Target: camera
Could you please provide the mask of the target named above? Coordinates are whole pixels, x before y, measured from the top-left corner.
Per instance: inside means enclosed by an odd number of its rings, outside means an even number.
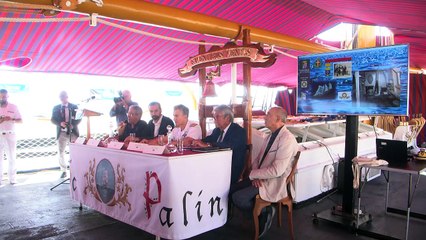
[[[123,100],[123,96],[121,91],[118,92],[119,96],[120,97],[114,97],[113,100],[115,104],[116,102],[116,104],[122,101]]]
[[[116,102],[116,104],[122,101],[124,99],[121,97],[114,97],[113,100],[115,104]]]

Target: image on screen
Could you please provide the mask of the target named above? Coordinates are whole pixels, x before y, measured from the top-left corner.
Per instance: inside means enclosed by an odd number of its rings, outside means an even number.
[[[318,115],[329,114],[362,115],[407,115],[408,111],[409,50],[407,45],[389,46],[316,54],[298,57],[298,77],[297,114],[313,114]]]

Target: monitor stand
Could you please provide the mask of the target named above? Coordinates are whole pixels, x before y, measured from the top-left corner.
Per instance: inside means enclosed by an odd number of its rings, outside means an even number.
[[[336,223],[346,228],[349,228],[355,231],[357,227],[356,215],[354,210],[353,191],[354,193],[353,186],[352,159],[357,156],[358,138],[358,132],[359,120],[358,116],[346,116],[345,152],[345,156],[343,166],[344,169],[343,174],[343,188],[342,205],[333,207],[333,208],[318,213],[314,213],[313,218],[314,223],[318,223],[319,219],[327,222]],[[371,221],[371,215],[363,213],[358,222],[358,226],[364,223]]]

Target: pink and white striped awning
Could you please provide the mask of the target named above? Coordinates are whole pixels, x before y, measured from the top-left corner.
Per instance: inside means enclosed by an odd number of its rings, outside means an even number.
[[[75,73],[147,79],[186,81],[197,82],[197,75],[184,79],[179,76],[177,71],[189,57],[197,54],[197,45],[161,39],[141,34],[101,23],[94,27],[90,27],[86,16],[72,13],[61,13],[55,17],[62,22],[0,22],[0,65],[12,62],[22,64],[22,61],[13,61],[13,59],[29,59],[30,63],[22,66],[21,71],[53,72]],[[392,0],[394,1],[328,0],[281,1],[275,0],[237,0],[233,1],[221,0],[202,1],[198,0],[182,0],[178,1],[168,0],[150,0],[153,2],[218,17],[224,19],[308,40],[324,30],[341,22],[361,23],[385,26],[394,31],[396,43],[411,43],[411,66],[422,68],[426,68],[426,23],[425,5],[420,1]],[[264,69],[252,69],[252,84],[272,86],[276,85],[295,86],[297,81],[297,66],[296,59],[278,53],[278,59],[272,67]],[[149,33],[191,41],[205,40],[206,42],[225,43],[226,39],[136,23],[109,19],[105,19],[107,22]],[[47,19],[36,12],[18,12],[11,9],[0,8],[0,18],[27,19]],[[230,67],[226,66],[222,68],[222,76],[215,82],[228,82],[230,78]],[[284,49],[279,49],[295,56],[307,53]],[[69,18],[75,19],[75,21],[64,21]],[[239,81],[242,76],[240,68]]]

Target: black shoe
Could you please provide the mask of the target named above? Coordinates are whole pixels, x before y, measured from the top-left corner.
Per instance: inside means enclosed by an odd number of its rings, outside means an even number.
[[[260,220],[265,219],[263,224],[259,226],[262,226],[263,226],[262,228],[260,227],[260,229],[258,229],[263,231],[260,231],[259,238],[263,237],[266,233],[271,227],[273,218],[275,214],[275,208],[271,206],[267,206],[269,207],[266,207],[266,212],[260,215],[263,215]]]
[[[66,178],[67,177],[67,173],[65,172],[63,172],[60,177],[61,178]]]

